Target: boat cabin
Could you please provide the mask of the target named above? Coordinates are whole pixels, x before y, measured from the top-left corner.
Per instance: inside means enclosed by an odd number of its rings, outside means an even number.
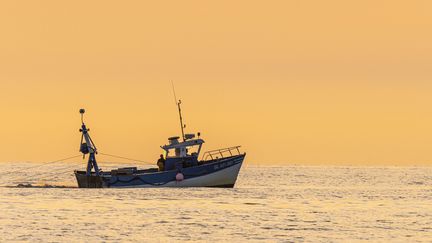
[[[201,151],[204,140],[199,138],[195,138],[195,134],[185,134],[184,138],[182,142],[179,141],[180,137],[172,137],[168,138],[169,144],[160,147],[165,151],[165,156],[166,160],[165,165],[165,170],[179,170],[183,168],[190,167],[198,165],[198,157]]]

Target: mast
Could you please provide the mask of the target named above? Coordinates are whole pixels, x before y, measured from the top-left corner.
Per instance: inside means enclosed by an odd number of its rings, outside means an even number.
[[[180,121],[182,136],[183,141],[186,141],[184,133],[185,124],[184,126],[183,121],[181,110],[181,100],[179,100],[177,104],[178,108]]]
[[[83,116],[85,112],[85,110],[84,109],[80,109],[81,118],[82,124],[81,129],[79,130],[82,134],[81,139],[80,152],[83,153],[83,159],[87,153],[89,156],[87,167],[86,175],[90,177],[93,167],[97,176],[99,176],[99,171],[100,173],[96,159],[97,149],[89,134],[89,130],[86,126],[83,120]]]
[[[176,105],[177,105],[179,114],[181,129],[183,142],[186,141],[185,135],[184,132],[184,128],[187,126],[183,124],[183,120],[181,110],[181,102],[180,98],[177,102],[177,99],[174,85],[173,81],[171,81],[172,85],[173,92]]]

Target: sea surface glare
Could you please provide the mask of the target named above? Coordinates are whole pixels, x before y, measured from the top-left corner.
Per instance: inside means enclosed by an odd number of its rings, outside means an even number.
[[[250,241],[281,242],[432,242],[432,167],[341,167],[297,166],[263,167],[245,165],[241,171],[235,189],[200,188],[176,189],[163,188],[153,189],[88,189],[66,188],[19,188],[0,187],[0,242],[18,241],[47,242],[112,242],[149,241],[163,242],[190,241],[227,242]],[[71,164],[62,163],[26,170],[35,163],[0,163],[0,170],[4,173],[23,168],[22,173],[0,175],[0,184],[7,186],[21,182],[38,183],[61,186],[75,186],[75,179],[72,174]]]

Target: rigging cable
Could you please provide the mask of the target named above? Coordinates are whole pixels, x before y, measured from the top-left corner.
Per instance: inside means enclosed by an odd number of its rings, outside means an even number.
[[[72,176],[71,170],[72,168],[76,168],[80,165],[74,165],[70,166],[64,167],[53,172],[51,172],[39,177],[35,176],[32,177],[32,176],[25,178],[27,182],[35,180],[39,180],[39,181],[58,175],[71,174]],[[23,178],[18,178],[17,180],[14,181],[14,183],[18,183],[21,181],[17,181],[18,179],[22,179]]]
[[[29,167],[16,170],[4,173],[1,174],[1,176],[7,175],[15,173],[24,171],[26,170],[38,168],[43,166],[60,162],[71,159],[81,157],[81,155],[76,155],[78,156],[73,156],[65,158],[58,160],[53,161],[34,166]]]
[[[75,168],[79,166],[78,162],[72,162],[76,164],[63,166],[59,168],[55,168],[55,170],[47,172],[39,173],[40,174],[26,175],[20,175],[13,177],[9,179],[10,181],[15,183],[15,182],[23,180],[29,181],[30,180],[42,178],[47,178],[51,176],[55,176],[56,174],[60,174],[66,169],[68,169],[70,173],[70,169],[74,167],[76,167]]]
[[[109,154],[98,152],[98,154],[107,156],[117,158],[133,161],[140,162],[147,164],[155,164],[153,163],[141,160],[134,159],[121,156]]]

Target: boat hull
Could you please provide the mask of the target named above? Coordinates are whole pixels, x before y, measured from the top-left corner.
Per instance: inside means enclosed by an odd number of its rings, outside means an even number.
[[[78,183],[78,187],[83,188],[99,188],[103,187],[120,188],[137,188],[172,187],[213,187],[232,188],[235,184],[240,170],[245,157],[245,154],[225,158],[211,161],[201,165],[192,167],[184,168],[180,170],[175,170],[159,172],[143,173],[138,172],[130,175],[113,175],[109,172],[103,173],[99,177],[94,174],[87,176],[84,171],[75,171],[75,175]],[[183,180],[177,180],[176,177],[179,172],[184,176]]]

